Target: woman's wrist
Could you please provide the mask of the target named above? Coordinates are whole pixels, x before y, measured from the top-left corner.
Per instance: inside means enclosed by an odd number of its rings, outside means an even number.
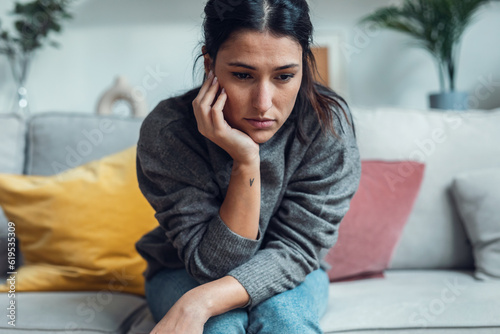
[[[244,287],[233,276],[225,276],[217,280],[203,284],[189,291],[193,300],[197,300],[200,302],[203,309],[201,316],[209,318],[215,316],[225,313],[233,309],[241,308],[248,304],[250,297]]]
[[[233,172],[235,168],[241,168],[252,169],[256,168],[256,167],[260,169],[260,153],[258,149],[257,150],[257,151],[253,153],[238,157],[233,157]]]
[[[242,173],[259,173],[260,175],[260,157],[258,154],[256,157],[250,158],[247,160],[241,161],[243,160],[233,160],[232,173],[236,175]]]
[[[182,302],[182,307],[186,313],[196,314],[197,317],[205,322],[214,315],[211,312],[211,306],[212,302],[207,294],[209,292],[204,285],[201,285],[185,293],[176,303]]]

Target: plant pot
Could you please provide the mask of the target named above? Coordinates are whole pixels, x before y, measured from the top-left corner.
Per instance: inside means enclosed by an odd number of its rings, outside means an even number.
[[[450,92],[433,94],[429,94],[430,108],[434,109],[455,110],[464,110],[468,109],[468,92],[451,91],[453,92]]]

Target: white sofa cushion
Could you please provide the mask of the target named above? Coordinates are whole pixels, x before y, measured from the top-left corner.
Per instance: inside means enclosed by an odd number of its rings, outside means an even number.
[[[500,166],[500,111],[477,111],[457,112],[410,110],[390,108],[368,109],[353,108],[353,112],[361,158],[366,159],[397,160],[416,160],[426,164],[426,170],[420,192],[391,262],[390,268],[473,268],[472,251],[450,195],[449,188],[454,176],[462,172],[478,169],[496,167]]]
[[[435,270],[387,270],[384,279],[378,278],[348,282],[331,283],[329,291],[329,306],[325,315],[319,323],[326,334],[333,333],[389,333],[393,334],[412,333],[424,333],[428,334],[439,333],[500,333],[500,281],[477,282],[469,271]]]
[[[112,292],[107,290],[79,292],[16,292],[15,299],[9,299],[7,293],[0,294],[0,304],[5,314],[0,324],[0,333],[30,334],[37,333],[119,334],[126,333],[138,320],[139,314],[143,319],[145,314],[149,314],[149,309],[144,298],[126,293]],[[15,328],[9,324],[11,312],[15,317]],[[8,309],[11,300],[15,300],[15,308],[13,312]]]

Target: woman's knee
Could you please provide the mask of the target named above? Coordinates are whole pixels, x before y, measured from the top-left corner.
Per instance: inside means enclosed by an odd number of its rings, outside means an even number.
[[[225,334],[229,333],[240,334],[246,334],[248,323],[248,314],[246,309],[238,308],[239,309],[234,309],[218,316],[212,317],[205,323],[203,334]]]
[[[304,282],[295,288],[274,296],[254,307],[249,316],[249,333],[272,333],[280,328],[282,333],[322,333],[319,324],[319,320],[324,311],[328,298],[328,287],[329,283],[326,274],[322,269],[309,274]]]
[[[314,301],[314,305],[320,318],[325,314],[327,309],[329,297],[329,289],[330,283],[329,278],[327,272],[322,269],[318,269],[309,274],[306,279],[304,283],[306,287],[310,292],[313,297]]]
[[[319,317],[317,312],[305,301],[301,305],[295,304],[291,307],[288,303],[276,302],[271,298],[256,307],[249,315],[249,322],[248,333],[270,334],[274,333],[303,334],[322,333],[319,324]]]

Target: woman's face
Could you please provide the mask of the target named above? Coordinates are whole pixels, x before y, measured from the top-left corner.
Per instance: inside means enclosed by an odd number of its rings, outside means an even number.
[[[276,37],[266,32],[245,31],[232,35],[220,48],[216,58],[215,73],[219,81],[221,89],[225,88],[227,95],[227,100],[223,111],[225,118],[229,125],[246,133],[257,143],[265,143],[276,133],[288,118],[294,106],[302,82],[302,48],[299,43],[288,37]]]

